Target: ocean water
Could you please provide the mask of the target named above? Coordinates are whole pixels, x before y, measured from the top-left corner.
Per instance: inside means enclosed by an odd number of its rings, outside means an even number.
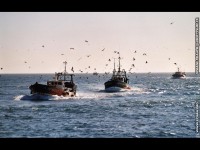
[[[143,73],[128,74],[130,81],[131,90],[113,93],[104,92],[104,84],[111,76],[111,74],[106,75],[100,74],[100,77],[90,74],[76,74],[74,80],[77,85],[77,96],[68,98],[64,97],[54,96],[31,95],[28,87],[36,82],[43,83],[53,78],[53,74],[2,74],[0,77],[0,138],[24,137],[29,138],[42,138],[40,137],[50,138],[137,138],[199,138],[199,113],[198,109],[200,101],[200,77],[192,73],[187,73],[186,79],[171,79],[171,73],[153,73],[149,74]]]

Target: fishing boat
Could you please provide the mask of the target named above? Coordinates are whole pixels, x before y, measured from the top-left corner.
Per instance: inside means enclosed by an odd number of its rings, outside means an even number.
[[[179,71],[179,67],[178,70],[178,71],[173,74],[172,73],[172,78],[176,79],[181,78],[185,78],[186,77],[186,73],[184,72]]]
[[[105,91],[110,92],[116,92],[125,90],[130,89],[131,89],[129,85],[129,80],[126,75],[126,71],[123,69],[122,71],[120,68],[120,59],[121,59],[119,56],[118,61],[119,59],[119,64],[118,71],[116,71],[115,66],[115,59],[114,62],[114,66],[113,73],[111,79],[104,83],[105,87]]]
[[[98,75],[98,73],[97,72],[93,72],[93,75]]]
[[[76,95],[76,93],[77,85],[73,82],[73,78],[74,74],[68,74],[66,71],[66,66],[67,62],[65,60],[64,65],[65,63],[65,68],[64,72],[55,73],[55,78],[54,76],[53,80],[47,81],[47,84],[40,84],[37,82],[29,87],[30,91],[31,89],[31,94],[54,95],[62,96],[67,97],[72,97]]]

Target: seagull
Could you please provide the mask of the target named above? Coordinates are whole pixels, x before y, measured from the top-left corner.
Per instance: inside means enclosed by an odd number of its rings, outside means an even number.
[[[78,59],[78,61],[83,58],[81,57]]]
[[[106,49],[104,48],[102,51],[104,51]]]
[[[173,64],[178,65],[176,63]]]
[[[88,42],[86,39],[85,42]]]
[[[143,53],[143,55],[146,55],[146,53]]]
[[[146,63],[148,63],[147,60]]]
[[[169,23],[171,24],[175,23],[173,22]]]
[[[65,54],[60,54],[63,55]]]
[[[171,59],[169,58],[168,58],[169,60]]]
[[[135,61],[136,60],[133,56],[133,61]]]
[[[92,55],[87,55],[87,57],[90,57]]]
[[[110,61],[111,61],[111,59],[107,60]]]
[[[28,63],[26,61],[23,63]]]
[[[72,50],[74,50],[74,48],[69,48]]]
[[[44,45],[41,46],[44,48]]]
[[[0,69],[3,70],[3,68]]]
[[[73,67],[72,66],[71,71],[75,72],[74,71]]]
[[[136,53],[138,51],[133,52]]]

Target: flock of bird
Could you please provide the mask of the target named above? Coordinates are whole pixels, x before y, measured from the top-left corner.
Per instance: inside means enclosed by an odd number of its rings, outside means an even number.
[[[129,68],[129,73],[131,73],[131,70],[135,67],[136,67],[134,63],[133,64],[132,62],[130,69]],[[120,52],[118,51],[114,51],[114,54],[118,54],[120,58]],[[83,70],[83,69],[82,69],[77,70],[81,73],[85,72]],[[85,56],[87,57],[85,58],[89,58],[92,56],[89,54]],[[133,56],[132,61],[135,62],[136,60],[135,56],[134,58]],[[89,69],[92,67],[90,66],[89,66],[85,68],[85,70]],[[70,50],[75,50],[75,48],[71,47],[70,46]],[[106,49],[107,48],[104,48],[100,51],[104,52]],[[71,71],[74,72],[74,68],[72,65]],[[90,41],[86,40],[84,42],[89,44],[89,42]],[[142,55],[145,56],[147,56],[147,53],[143,53]],[[81,56],[77,61],[79,61],[83,58]],[[133,53],[137,53],[139,52],[135,50]],[[109,57],[108,62],[111,62],[111,58],[110,59]],[[146,59],[145,64],[148,64],[148,62]],[[108,63],[106,63],[105,66],[106,68],[108,65]],[[45,48],[45,45],[42,45],[42,48]],[[29,62],[25,61],[23,62],[26,64]],[[60,55],[64,56],[65,54],[63,53]],[[171,25],[175,23],[173,22],[170,23]],[[168,60],[171,60],[171,58],[168,58]],[[174,63],[174,65],[177,65],[177,63]],[[30,69],[31,67],[32,66],[27,67]],[[1,67],[1,70],[3,70],[3,67]],[[94,68],[94,71],[96,71],[96,68]],[[87,71],[84,73],[88,73]],[[44,63],[44,61],[41,62]],[[106,75],[106,72],[105,73]]]

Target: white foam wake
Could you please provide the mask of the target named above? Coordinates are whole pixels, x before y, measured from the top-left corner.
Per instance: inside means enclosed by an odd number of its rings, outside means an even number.
[[[34,94],[32,95],[19,95],[14,97],[14,100],[33,100],[37,101],[44,100],[42,101],[47,100],[65,100],[74,98],[72,97],[66,97],[54,95],[46,95]]]

